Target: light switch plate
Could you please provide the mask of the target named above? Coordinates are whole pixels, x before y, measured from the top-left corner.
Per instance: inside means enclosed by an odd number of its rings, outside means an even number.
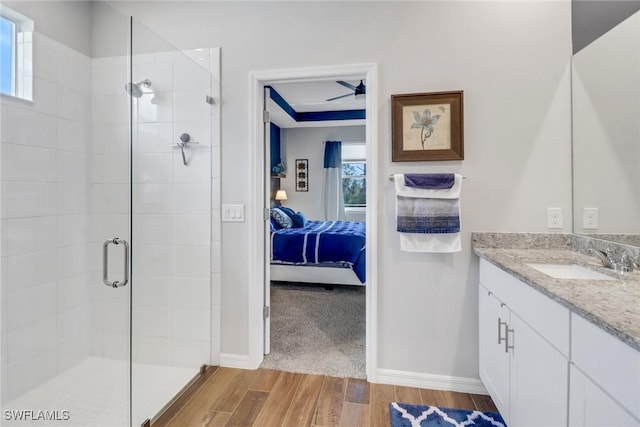
[[[244,205],[240,204],[222,204],[222,222],[244,222]]]

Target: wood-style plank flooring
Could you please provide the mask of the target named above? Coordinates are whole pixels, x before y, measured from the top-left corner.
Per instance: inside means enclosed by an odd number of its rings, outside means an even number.
[[[211,367],[207,378],[198,384],[198,390],[188,398],[184,398],[178,407],[173,407],[151,425],[155,427],[209,427],[252,426],[267,427],[284,426],[299,427],[344,426],[348,427],[371,426],[390,426],[388,404],[392,401],[486,411],[498,411],[489,396],[432,390],[390,385],[373,384],[361,379],[343,378],[260,369],[256,370],[245,370],[229,368]]]

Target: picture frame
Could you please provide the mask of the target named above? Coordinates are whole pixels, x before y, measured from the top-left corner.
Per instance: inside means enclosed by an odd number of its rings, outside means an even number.
[[[308,168],[308,159],[295,159],[295,181],[296,185],[295,190],[298,192],[309,192],[309,186],[308,179],[309,175]]]
[[[392,162],[459,160],[464,160],[463,115],[463,90],[455,91],[391,95],[392,121]]]

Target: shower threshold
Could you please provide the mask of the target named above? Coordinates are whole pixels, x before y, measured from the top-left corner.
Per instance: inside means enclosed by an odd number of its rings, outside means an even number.
[[[26,427],[43,425],[42,419],[35,419],[39,411],[58,420],[54,424],[66,427],[76,426],[109,427],[128,425],[129,368],[127,361],[93,357],[86,359],[43,384],[4,404],[2,408],[5,415],[7,410],[16,415],[32,410],[31,420],[9,420],[3,415],[2,427],[14,426]],[[197,368],[181,368],[133,363],[133,426],[140,426],[146,419],[154,416],[162,410],[186,384],[190,382],[197,373]]]

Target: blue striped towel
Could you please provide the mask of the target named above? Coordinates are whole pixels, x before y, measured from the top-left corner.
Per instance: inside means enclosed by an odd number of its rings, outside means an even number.
[[[435,177],[429,173],[412,180],[423,184],[423,188],[417,188],[411,185],[407,186],[403,174],[394,176],[396,195],[396,212],[397,230],[400,234],[401,250],[417,252],[456,252],[461,250],[461,241],[460,232],[461,228],[460,211],[460,193],[462,177],[458,174],[454,174],[454,183],[449,187],[440,185],[442,173]]]
[[[423,233],[427,234],[446,233],[456,233],[460,231],[459,199],[444,199],[418,198],[397,196],[397,231],[408,233]]]

